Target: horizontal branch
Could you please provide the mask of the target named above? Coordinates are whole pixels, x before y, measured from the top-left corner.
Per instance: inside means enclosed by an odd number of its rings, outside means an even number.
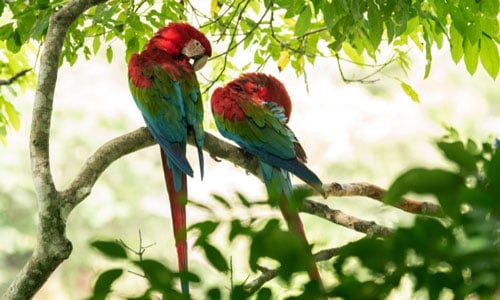
[[[146,127],[143,127],[113,139],[107,142],[96,150],[87,160],[78,174],[67,189],[61,192],[62,197],[66,200],[63,212],[66,217],[73,208],[86,198],[99,177],[113,162],[126,155],[152,145],[156,144]],[[214,159],[218,161],[222,159],[229,161],[243,168],[254,175],[259,177],[259,171],[258,162],[255,157],[241,149],[220,139],[209,133],[206,133],[204,144],[204,150]],[[192,145],[195,143],[191,134],[187,142]]]
[[[370,237],[381,237],[386,236],[392,233],[394,229],[379,225],[373,221],[363,220],[353,216],[346,214],[340,210],[332,209],[327,205],[310,200],[306,200],[300,210],[301,211],[324,219],[336,224],[365,234]]]
[[[370,183],[339,183],[333,182],[331,183],[324,184],[324,189],[327,197],[363,196],[394,207],[409,213],[424,215],[432,217],[444,217],[443,211],[439,205],[433,203],[413,200],[405,197],[402,197],[399,202],[392,204],[384,203],[383,198],[386,190]],[[320,195],[315,191],[306,185],[300,185],[297,187],[310,189],[316,195]]]
[[[68,201],[69,206],[64,209],[66,215],[78,204],[86,198],[90,193],[92,188],[99,177],[113,162],[126,155],[155,144],[155,142],[147,129],[143,127],[113,139],[98,148],[96,152],[89,157],[80,171],[67,189],[61,193],[64,199]]]
[[[146,147],[156,144],[146,127],[143,127],[118,137],[101,146],[86,162],[68,189],[62,192],[63,198],[68,200],[69,204],[66,210],[67,213],[88,196],[97,179],[111,163],[123,156]],[[226,160],[260,178],[260,171],[257,158],[238,147],[223,140],[207,132],[204,143],[204,149],[215,161]],[[387,228],[375,226],[373,222],[358,219],[344,214],[340,211],[331,209],[326,205],[311,201],[307,201],[303,209],[307,213],[317,215],[335,223],[369,235],[384,235],[390,232]],[[367,183],[329,183],[324,185],[324,189],[328,197],[362,196],[382,202],[385,190],[375,185]],[[394,206],[409,213],[440,217],[442,213],[441,208],[436,204],[416,201],[404,198]],[[188,140],[189,144],[193,145],[194,141],[191,134]]]

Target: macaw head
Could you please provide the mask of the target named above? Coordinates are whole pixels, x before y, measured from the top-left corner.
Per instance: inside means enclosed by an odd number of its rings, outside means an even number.
[[[276,104],[283,109],[287,122],[291,116],[292,105],[290,97],[285,87],[281,81],[272,76],[261,73],[245,73],[240,76],[238,80],[246,92],[254,94],[263,102],[271,102]]]
[[[212,51],[210,43],[204,34],[189,24],[185,23],[175,23],[173,22],[164,27],[159,29],[158,31],[148,44],[146,48],[158,48],[170,54],[175,57],[183,56],[193,60],[192,65],[194,70],[197,71],[201,69],[206,63],[208,59],[212,54]]]

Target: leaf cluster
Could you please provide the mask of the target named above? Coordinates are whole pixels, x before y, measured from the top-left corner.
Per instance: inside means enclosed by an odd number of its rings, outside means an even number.
[[[207,261],[222,279],[229,277],[227,285],[229,289],[230,299],[247,299],[255,293],[248,289],[246,280],[242,282],[233,278],[234,274],[240,271],[233,269],[232,260],[227,259],[227,251],[214,243],[215,235],[220,239],[221,233],[227,227],[227,241],[229,245],[239,240],[243,240],[249,243],[249,253],[236,253],[237,260],[245,260],[244,255],[247,255],[248,268],[255,273],[267,269],[261,265],[273,262],[280,266],[276,275],[289,285],[299,273],[306,274],[312,261],[311,255],[304,255],[310,252],[299,237],[287,230],[282,228],[283,222],[275,218],[271,218],[264,221],[251,217],[245,220],[236,217],[226,221],[215,221],[209,220],[194,224],[187,230],[197,236],[193,244],[204,253]],[[93,241],[92,246],[110,259],[125,261],[130,265],[129,272],[141,275],[149,286],[141,296],[127,299],[150,299],[159,294],[169,298],[178,299],[186,299],[187,295],[182,295],[174,288],[181,277],[187,277],[191,283],[197,284],[208,277],[199,274],[189,273],[183,274],[172,270],[162,262],[154,259],[142,259],[143,250],[133,251],[139,256],[139,260],[129,257],[128,253],[130,249],[121,242],[106,240]],[[89,299],[102,299],[117,292],[112,289],[114,282],[125,274],[125,268],[115,268],[102,272],[95,280],[93,293]],[[317,282],[305,282],[293,297],[286,299],[313,299],[319,296],[320,290]],[[271,209],[267,202],[251,202],[239,193],[236,197],[241,201],[235,205],[246,208]],[[206,288],[205,293],[207,299],[225,299],[228,292],[220,286],[211,286]],[[257,299],[270,299],[277,292],[265,287],[255,292]],[[219,196],[214,196],[215,201],[228,209],[230,208],[229,201]],[[306,194],[302,191],[293,194],[294,202],[300,202],[300,198]],[[214,213],[211,208],[196,204],[201,208],[206,209]],[[139,272],[130,270],[139,268]]]
[[[409,67],[408,49],[414,47],[424,52],[427,61],[424,77],[428,76],[431,68],[433,45],[440,49],[446,41],[449,45],[451,58],[457,63],[463,60],[470,75],[476,72],[479,61],[492,78],[496,78],[500,68],[498,46],[500,35],[498,20],[499,4],[497,0],[474,1],[470,0],[443,1],[435,0],[418,1],[376,0],[312,0],[304,1],[267,0],[262,2],[255,0],[212,0],[209,11],[200,8],[199,4],[188,1],[165,0],[160,3],[150,0],[137,0],[127,1],[109,0],[90,9],[73,24],[67,33],[60,61],[72,65],[81,57],[88,59],[103,51],[108,61],[112,61],[116,50],[124,46],[126,61],[133,52],[140,51],[156,29],[172,21],[188,21],[199,26],[203,32],[211,34],[213,44],[223,45],[225,50],[214,55],[212,72],[207,90],[216,82],[235,76],[226,71],[242,72],[251,69],[258,71],[271,62],[281,71],[290,66],[307,81],[305,70],[306,63],[314,64],[318,57],[330,58],[345,81],[369,82],[389,64],[396,62],[404,73]],[[23,54],[23,61],[28,61],[28,56],[20,49],[27,44],[42,45],[49,26],[51,16],[69,2],[62,0],[10,1],[0,0],[0,16],[9,18],[0,20],[0,41],[7,52]],[[342,62],[346,61],[371,69],[368,74],[357,78],[347,78],[344,74]],[[1,116],[4,132],[7,124],[17,127],[15,117],[4,109]],[[418,94],[403,80],[396,78],[401,84],[403,91],[414,100],[418,102]],[[253,59],[244,58],[247,62],[238,66],[233,61],[240,52],[253,52]],[[387,59],[382,56],[382,48],[391,48],[392,55]],[[26,82],[19,82],[21,86],[34,87]],[[12,59],[6,58],[6,64],[14,63]],[[366,63],[367,57],[376,63]]]
[[[383,299],[409,279],[413,291],[425,292],[430,299],[437,299],[447,293],[452,295],[457,299],[464,299],[472,296],[486,299],[498,297],[500,278],[500,205],[500,153],[489,142],[479,146],[471,140],[464,142],[456,139],[456,132],[452,129],[448,138],[436,143],[446,158],[455,164],[455,170],[415,168],[406,172],[396,179],[384,197],[387,203],[397,202],[402,196],[410,192],[434,196],[442,207],[446,215],[446,219],[437,219],[426,217],[418,217],[410,228],[400,228],[393,234],[383,240],[366,238],[343,247],[334,265],[339,282],[330,294],[348,299],[355,297],[359,299]]]

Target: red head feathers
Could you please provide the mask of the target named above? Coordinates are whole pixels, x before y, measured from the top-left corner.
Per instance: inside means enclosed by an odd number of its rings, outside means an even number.
[[[245,116],[239,105],[232,105],[233,101],[239,101],[241,93],[253,96],[258,102],[273,102],[283,108],[287,123],[289,120],[292,108],[291,99],[285,87],[279,80],[272,76],[261,73],[244,73],[238,78],[230,82],[223,88],[217,88],[214,92],[212,98],[212,104],[217,103],[214,107],[215,113],[224,115],[227,119],[232,119],[243,120]]]
[[[166,26],[159,29],[152,39],[148,43],[146,46],[146,50],[155,49],[160,49],[170,54],[175,57],[183,55],[194,60],[193,67],[195,71],[201,69],[205,64],[207,60],[211,55],[212,51],[210,43],[204,34],[189,24],[185,23],[171,23]]]

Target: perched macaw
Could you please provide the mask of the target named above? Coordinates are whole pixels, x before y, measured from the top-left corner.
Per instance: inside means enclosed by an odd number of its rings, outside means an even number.
[[[188,267],[188,260],[186,234],[186,214],[185,207],[187,199],[187,183],[186,174],[193,177],[193,171],[185,155],[188,132],[192,130],[198,151],[201,177],[203,177],[203,157],[202,148],[205,134],[203,128],[203,108],[199,85],[195,72],[201,69],[206,63],[211,54],[211,45],[207,38],[199,31],[187,23],[171,23],[161,29],[150,39],[142,52],[133,54],[130,59],[128,69],[129,87],[136,104],[140,110],[150,132],[161,148],[161,157],[165,180],[170,202],[174,234],[177,250],[178,266],[180,271],[186,271]],[[189,290],[188,280],[181,280],[182,292],[188,294]]]
[[[274,77],[260,73],[246,73],[222,87],[217,88],[211,96],[211,107],[217,128],[223,136],[234,141],[244,149],[258,158],[264,181],[269,196],[278,199],[278,204],[290,230],[300,236],[307,245],[307,239],[298,212],[289,206],[289,201],[292,190],[289,172],[293,173],[325,196],[320,179],[309,169],[305,165],[307,158],[304,150],[291,130],[286,124],[290,117],[292,106],[290,98],[283,84]],[[309,277],[321,283],[320,274],[314,263],[309,270]]]

